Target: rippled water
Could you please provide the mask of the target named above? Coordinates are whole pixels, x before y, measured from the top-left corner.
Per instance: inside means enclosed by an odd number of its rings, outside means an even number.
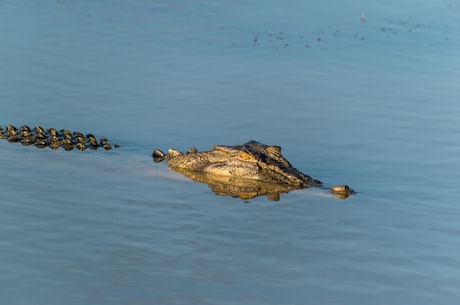
[[[455,1],[386,1],[381,3],[326,1],[320,3],[265,1],[57,1],[0,1],[0,94],[1,100],[0,125],[38,125],[90,132],[122,144],[120,150],[76,152],[43,150],[0,141],[0,193],[0,296],[4,304],[459,304],[460,298],[460,234],[457,192],[459,177],[459,92],[460,6]],[[342,201],[319,189],[309,189],[283,194],[277,203],[261,196],[247,201],[216,195],[205,185],[193,182],[150,160],[152,148],[209,149],[215,144],[241,144],[251,139],[282,146],[284,155],[296,168],[330,185],[349,183],[359,194]]]

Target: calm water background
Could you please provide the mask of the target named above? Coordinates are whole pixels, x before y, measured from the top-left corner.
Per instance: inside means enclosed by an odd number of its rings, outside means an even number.
[[[55,1],[0,1],[0,125],[38,125],[96,133],[124,146],[117,151],[75,152],[43,150],[0,142],[0,296],[2,304],[456,304],[460,302],[460,239],[458,187],[460,168],[459,120],[460,114],[460,4],[455,1],[323,1],[314,4],[307,1]],[[283,194],[279,203],[260,197],[247,201],[215,195],[206,185],[192,182],[150,160],[152,148],[209,149],[214,144],[240,144],[251,139],[282,146],[284,154],[296,168],[330,184],[348,183],[360,193],[346,200],[337,200],[321,190],[310,189]]]

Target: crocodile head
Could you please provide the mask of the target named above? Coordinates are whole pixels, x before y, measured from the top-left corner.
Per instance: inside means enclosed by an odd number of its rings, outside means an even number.
[[[255,141],[251,141],[241,145],[229,146],[217,145],[210,151],[199,152],[194,149],[190,149],[188,153],[184,154],[176,150],[169,149],[167,161],[170,168],[179,172],[193,172],[214,177],[231,177],[241,179],[248,179],[271,184],[301,187],[318,186],[320,182],[302,173],[293,167],[281,154],[281,148],[278,146],[268,146]]]
[[[251,141],[244,144],[231,146],[219,145],[214,146],[212,150],[200,152],[193,148],[185,154],[171,148],[167,154],[155,149],[153,156],[155,161],[167,160],[170,169],[179,172],[196,181],[207,183],[216,193],[236,196],[244,199],[266,194],[271,200],[277,200],[280,193],[288,192],[292,190],[310,187],[322,187],[321,182],[306,175],[296,169],[283,157],[279,146],[269,146],[255,141]]]

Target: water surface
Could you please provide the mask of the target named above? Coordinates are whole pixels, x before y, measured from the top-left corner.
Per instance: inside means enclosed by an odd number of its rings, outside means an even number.
[[[458,134],[460,65],[458,61],[460,6],[451,1],[393,1],[344,3],[330,0],[315,4],[292,0],[289,4],[272,1],[76,1],[0,1],[1,125],[38,125],[90,132],[121,144],[120,150],[73,152],[43,150],[0,141],[2,174],[0,178],[0,295],[7,304],[420,304],[458,304],[460,275],[457,184],[460,172]],[[330,185],[347,183],[360,193],[346,200],[338,200],[323,190],[309,189],[283,194],[277,203],[261,197],[246,201],[215,195],[206,185],[193,182],[150,160],[152,148],[209,149],[215,144],[240,144],[252,139],[281,146],[287,159],[298,169]]]

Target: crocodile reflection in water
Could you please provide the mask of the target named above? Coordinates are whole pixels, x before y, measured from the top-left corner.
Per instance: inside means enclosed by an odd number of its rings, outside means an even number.
[[[247,199],[266,194],[270,200],[279,200],[280,193],[286,193],[293,190],[311,187],[318,187],[328,190],[337,197],[344,199],[355,192],[345,185],[341,185],[330,188],[325,188],[320,181],[302,173],[293,167],[281,154],[281,148],[277,146],[269,146],[253,141],[241,145],[229,146],[217,145],[210,151],[199,152],[194,148],[189,150],[187,154],[171,149],[165,154],[159,150],[154,150],[153,157],[156,162],[167,160],[170,168],[185,175],[193,180],[208,184],[216,194],[225,195]],[[54,128],[45,129],[37,125],[32,129],[25,125],[18,129],[11,125],[7,125],[4,129],[0,126],[0,139],[4,139],[12,143],[21,143],[26,146],[33,145],[39,148],[63,149],[68,150],[76,149],[81,150],[102,148],[109,151],[112,147],[106,138],[97,139],[94,135],[90,134],[85,135],[79,132],[72,132],[64,129],[59,131]],[[119,148],[118,143],[113,146]]]
[[[283,157],[279,146],[270,146],[254,141],[250,141],[244,144],[232,146],[217,145],[210,151],[199,152],[196,148],[192,148],[185,154],[171,148],[166,154],[156,148],[153,153],[154,162],[167,161],[170,169],[179,172],[195,181],[206,183],[217,195],[228,195],[245,199],[265,195],[271,200],[279,200],[280,194],[289,192],[293,190],[315,187],[329,190],[336,197],[344,199],[355,192],[345,184],[327,188],[319,181],[297,170]]]

